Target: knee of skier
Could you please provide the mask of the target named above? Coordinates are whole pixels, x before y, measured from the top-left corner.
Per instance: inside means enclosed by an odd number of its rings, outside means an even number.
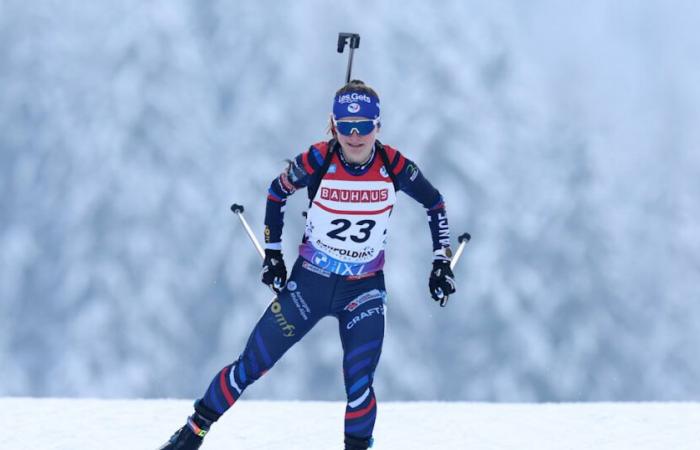
[[[363,371],[352,376],[345,372],[345,385],[346,395],[348,402],[353,402],[358,400],[358,398],[365,397],[369,394],[372,389],[373,379],[373,372]]]

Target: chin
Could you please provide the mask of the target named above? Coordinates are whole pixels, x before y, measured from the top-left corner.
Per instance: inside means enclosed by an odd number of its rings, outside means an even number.
[[[353,161],[351,162],[362,162],[369,157],[370,152],[365,149],[359,149],[357,150],[353,149],[349,154],[349,155]]]

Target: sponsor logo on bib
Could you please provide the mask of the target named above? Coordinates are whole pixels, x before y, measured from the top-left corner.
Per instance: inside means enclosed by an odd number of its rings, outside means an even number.
[[[375,190],[356,190],[321,187],[321,199],[339,202],[354,203],[377,203],[387,201],[389,196],[388,189],[386,188]]]

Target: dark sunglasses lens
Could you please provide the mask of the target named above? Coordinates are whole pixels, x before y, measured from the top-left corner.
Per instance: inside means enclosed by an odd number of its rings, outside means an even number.
[[[367,120],[368,121],[346,122],[336,122],[337,129],[339,133],[347,136],[351,135],[354,130],[360,135],[366,135],[370,133],[374,130],[375,126],[373,121]]]

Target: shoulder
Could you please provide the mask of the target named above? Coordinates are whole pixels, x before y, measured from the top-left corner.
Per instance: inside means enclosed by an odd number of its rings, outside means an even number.
[[[407,163],[408,159],[404,157],[400,151],[394,147],[386,144],[382,144],[385,153],[386,153],[390,168],[393,173],[397,175],[403,170]]]
[[[325,157],[328,151],[329,147],[329,142],[327,141],[321,141],[311,145],[309,149],[309,152],[313,152],[318,154],[319,156],[324,157]]]
[[[321,141],[311,145],[307,151],[299,155],[300,162],[310,174],[314,172],[321,167],[329,150],[329,143],[325,141]]]

